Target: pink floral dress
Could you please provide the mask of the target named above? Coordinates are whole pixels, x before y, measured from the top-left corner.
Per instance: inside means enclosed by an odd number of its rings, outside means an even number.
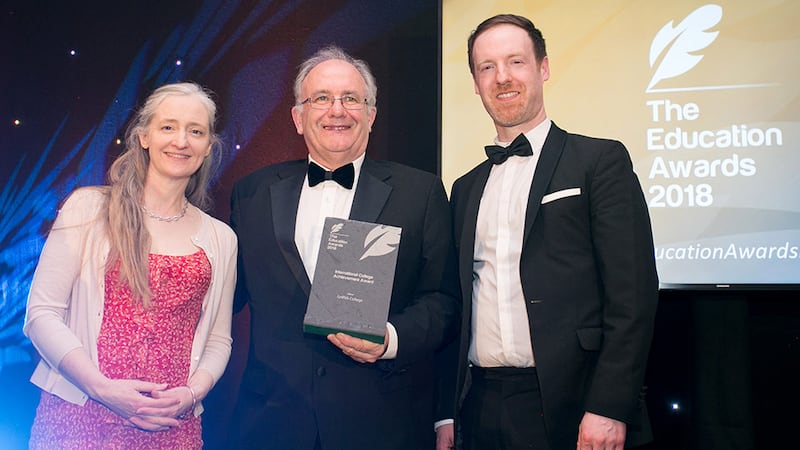
[[[97,344],[100,372],[112,379],[134,379],[169,384],[168,388],[186,385],[189,375],[192,343],[203,300],[211,279],[211,266],[204,252],[200,250],[192,255],[176,256],[151,254],[149,258],[152,307],[144,308],[140,302],[132,300],[129,288],[118,283],[119,264],[105,274],[104,316]],[[31,434],[30,449],[164,449],[177,450],[202,448],[201,419],[190,414],[176,427],[165,431],[151,432],[124,425],[123,419],[98,402],[90,399],[83,407],[65,401],[43,391]]]

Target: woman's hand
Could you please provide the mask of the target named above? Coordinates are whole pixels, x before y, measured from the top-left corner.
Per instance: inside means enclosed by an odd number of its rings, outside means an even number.
[[[165,406],[146,406],[138,409],[136,412],[138,416],[151,417],[167,417],[177,419],[181,419],[193,413],[192,409],[196,404],[196,399],[192,390],[187,386],[179,386],[171,389],[155,391],[152,394],[153,398],[166,400],[168,399],[173,402]]]
[[[163,395],[168,385],[128,379],[106,379],[106,381],[98,386],[91,392],[92,398],[101,403],[120,416],[133,426],[149,431],[162,431],[181,424],[170,412],[178,411],[181,406],[181,400],[174,395]],[[191,404],[191,397],[188,402]]]
[[[148,408],[161,411],[165,409],[178,408],[181,402],[173,396],[164,397],[159,394],[166,389],[167,385],[131,379],[111,379],[102,374],[89,357],[83,348],[76,348],[65,355],[59,365],[59,371],[91,398],[107,407],[113,412],[118,415],[128,424],[150,431],[162,431],[178,425],[180,422],[173,417],[165,416],[140,415],[138,411],[143,408]]]

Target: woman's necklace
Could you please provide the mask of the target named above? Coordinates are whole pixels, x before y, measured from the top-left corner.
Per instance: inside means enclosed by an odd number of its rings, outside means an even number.
[[[142,203],[141,207],[142,211],[148,216],[159,221],[166,222],[175,222],[181,219],[185,216],[188,206],[188,201],[185,197],[184,202],[182,207],[181,212],[175,215],[166,217],[159,215],[151,211],[145,206]]]

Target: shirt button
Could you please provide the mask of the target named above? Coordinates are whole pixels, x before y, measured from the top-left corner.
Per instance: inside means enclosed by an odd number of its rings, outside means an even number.
[[[326,375],[326,371],[325,367],[319,367],[317,370],[317,375],[321,377]]]

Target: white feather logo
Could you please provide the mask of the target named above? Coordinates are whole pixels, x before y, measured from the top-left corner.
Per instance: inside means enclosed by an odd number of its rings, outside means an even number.
[[[379,225],[372,229],[367,235],[364,242],[365,252],[360,259],[360,261],[370,256],[380,256],[388,254],[395,250],[400,241],[401,229],[396,227],[390,227]]]
[[[703,55],[696,55],[691,53],[705,48],[713,42],[719,33],[718,31],[710,32],[704,31],[719,23],[722,17],[722,8],[714,3],[700,7],[691,13],[674,28],[672,19],[656,34],[651,44],[649,59],[650,66],[653,67],[659,56],[666,51],[648,86],[647,91],[662,80],[684,74],[695,66],[703,59]]]

